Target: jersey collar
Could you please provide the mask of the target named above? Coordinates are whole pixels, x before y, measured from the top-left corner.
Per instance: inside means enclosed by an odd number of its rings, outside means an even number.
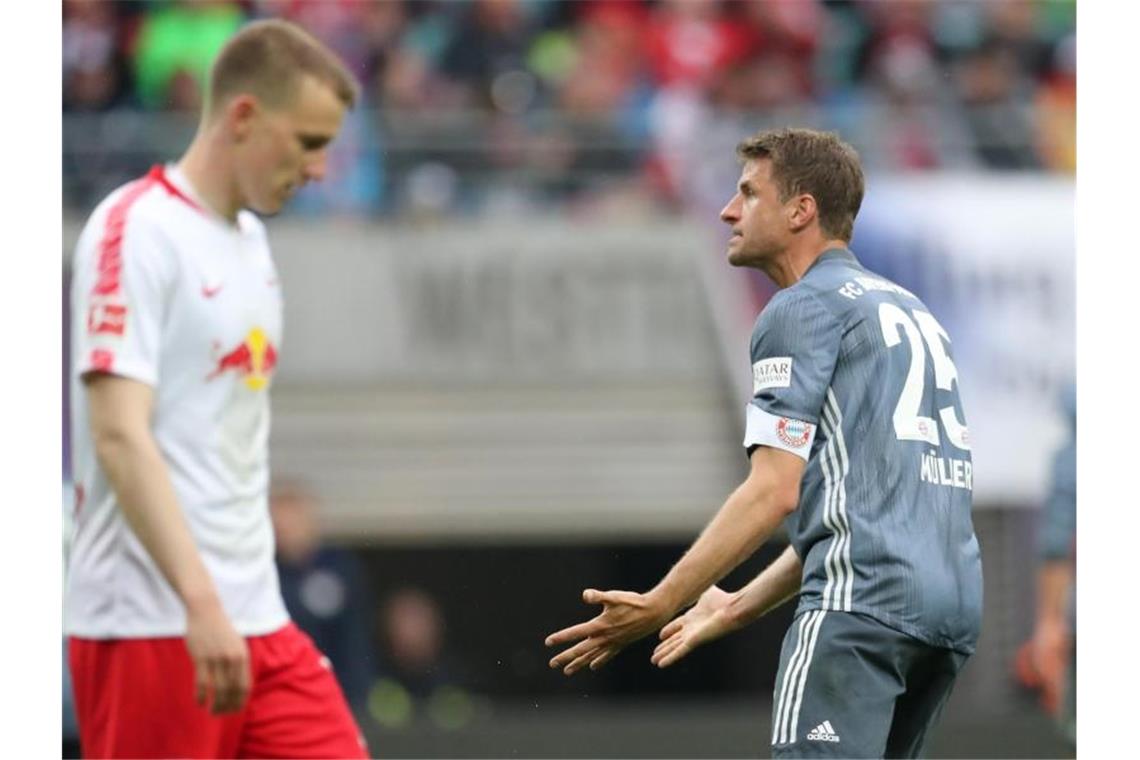
[[[184,182],[178,182],[179,178],[172,176],[177,171],[172,167],[166,167],[162,165],[154,165],[147,176],[159,183],[169,194],[185,203],[200,213],[206,214],[204,207],[191,196],[192,192],[187,188],[179,187]]]
[[[194,189],[189,180],[176,164],[155,165],[148,175],[161,184],[167,192],[190,206],[207,218],[221,225],[231,232],[244,233],[246,230],[240,219],[233,222],[225,218],[209,207]]]
[[[833,260],[840,260],[855,264],[856,265],[862,267],[855,255],[849,249],[843,248],[830,248],[821,253],[817,258],[808,268],[805,272],[804,276],[822,262]]]

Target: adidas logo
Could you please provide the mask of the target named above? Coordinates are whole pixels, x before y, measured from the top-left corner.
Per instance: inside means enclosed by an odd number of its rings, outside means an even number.
[[[807,740],[812,741],[821,741],[838,743],[840,738],[835,732],[829,721],[825,721],[807,734]]]

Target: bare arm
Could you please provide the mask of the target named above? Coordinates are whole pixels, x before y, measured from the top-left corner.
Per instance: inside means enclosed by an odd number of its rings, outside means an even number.
[[[790,544],[781,555],[744,587],[732,595],[726,611],[732,621],[736,622],[736,627],[742,627],[765,615],[791,598],[799,591],[802,579],[802,562]]]
[[[802,563],[790,545],[785,551],[746,586],[735,593],[727,593],[715,585],[706,590],[694,606],[664,627],[660,633],[661,642],[651,656],[651,662],[659,667],[668,667],[684,657],[698,647],[724,636],[745,626],[774,609],[794,595],[801,585]]]
[[[212,580],[200,556],[177,499],[166,464],[151,433],[150,420],[153,408],[153,390],[142,382],[98,372],[87,377],[87,391],[91,430],[98,462],[109,479],[125,520],[183,603],[187,612],[187,644],[196,667],[198,701],[204,705],[212,688],[214,712],[226,712],[239,708],[249,689],[248,656],[244,640],[236,633],[226,616]]]
[[[1043,562],[1038,572],[1037,617],[1039,622],[1059,622],[1067,625],[1067,606],[1074,578],[1072,561],[1066,559],[1051,559]]]
[[[588,588],[583,594],[584,602],[603,604],[603,612],[592,620],[559,631],[547,637],[546,646],[578,641],[550,661],[551,667],[563,668],[568,675],[588,665],[593,669],[602,666],[628,644],[660,628],[679,609],[691,603],[713,584],[743,561],[774,533],[782,521],[798,504],[800,482],[805,464],[797,455],[762,445],[752,454],[750,475],[729,497],[689,550],[656,587],[646,594],[623,591],[599,591]]]
[[[799,486],[805,464],[797,455],[762,445],[753,453],[749,477],[732,494],[690,549],[649,595],[658,597],[670,615],[696,600],[703,592],[746,559],[775,532],[784,519],[797,508],[799,497]],[[758,584],[751,596],[764,602],[774,580],[785,582],[786,568],[780,566],[778,576],[760,576],[746,589]],[[775,591],[784,589],[782,584]]]

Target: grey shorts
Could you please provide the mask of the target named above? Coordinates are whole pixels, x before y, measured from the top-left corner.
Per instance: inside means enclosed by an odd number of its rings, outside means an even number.
[[[889,627],[871,617],[855,613],[817,610],[798,614],[784,637],[773,702],[772,758],[825,757],[860,758],[917,757],[949,697],[954,682],[968,656],[952,650],[934,647]]]

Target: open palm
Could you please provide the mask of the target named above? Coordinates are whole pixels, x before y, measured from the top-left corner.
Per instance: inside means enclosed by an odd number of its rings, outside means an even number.
[[[661,643],[657,646],[651,657],[651,662],[659,667],[664,668],[678,661],[699,646],[723,636],[739,627],[731,618],[727,609],[733,596],[714,585],[709,588],[692,608],[666,625],[660,632]]]

